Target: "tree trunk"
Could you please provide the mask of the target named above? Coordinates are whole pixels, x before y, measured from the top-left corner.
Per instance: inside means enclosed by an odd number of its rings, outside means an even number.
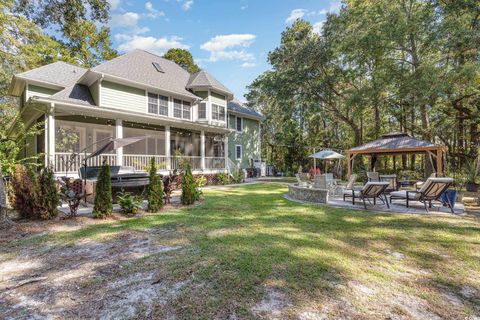
[[[0,228],[1,228],[6,225],[8,221],[7,216],[6,194],[5,186],[2,171],[2,167],[0,163]]]

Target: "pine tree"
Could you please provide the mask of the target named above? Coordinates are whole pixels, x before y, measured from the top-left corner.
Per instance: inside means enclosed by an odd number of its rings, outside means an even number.
[[[189,205],[194,203],[199,197],[199,193],[197,189],[196,184],[193,177],[190,164],[187,164],[185,170],[185,171],[182,176],[182,186],[181,203],[185,205]]]
[[[54,176],[54,171],[50,168],[46,168],[41,171],[38,182],[37,198],[38,202],[38,216],[42,219],[51,219],[57,216],[58,212],[57,207],[60,201],[55,185]]]
[[[102,167],[98,176],[94,205],[93,216],[96,218],[103,218],[112,214],[112,190],[111,186],[110,167],[106,162]]]
[[[148,202],[148,212],[156,212],[162,209],[164,196],[163,185],[161,177],[157,173],[157,169],[154,158],[152,158],[149,169],[149,182],[147,198]]]

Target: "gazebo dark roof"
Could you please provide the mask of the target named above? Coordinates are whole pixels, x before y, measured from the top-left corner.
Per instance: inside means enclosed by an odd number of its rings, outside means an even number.
[[[407,150],[412,151],[415,149],[418,149],[418,151],[422,151],[434,149],[441,147],[440,145],[432,143],[428,141],[422,140],[417,139],[405,133],[399,132],[393,132],[383,135],[378,139],[353,148],[347,151],[349,153],[360,153],[395,152],[402,152]]]

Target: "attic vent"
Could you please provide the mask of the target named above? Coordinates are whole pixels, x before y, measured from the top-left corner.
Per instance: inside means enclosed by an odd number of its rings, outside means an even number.
[[[157,62],[152,62],[153,65],[158,72],[164,73],[164,71],[161,67]]]

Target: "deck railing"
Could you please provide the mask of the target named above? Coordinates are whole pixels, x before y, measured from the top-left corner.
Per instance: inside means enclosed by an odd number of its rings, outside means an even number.
[[[161,155],[146,155],[124,154],[123,157],[123,166],[131,166],[140,171],[147,171],[152,158],[154,159],[158,169],[160,170],[177,169],[181,169],[184,162],[189,162],[191,166],[192,170],[202,170],[202,157],[198,156],[175,156],[169,157]],[[55,172],[59,172],[64,173],[68,171],[70,173],[77,173],[79,169],[83,164],[84,154],[77,155],[72,163],[68,166],[70,159],[71,153],[55,153]],[[87,162],[88,166],[101,166],[105,160],[110,165],[116,165],[116,154],[104,154],[102,155],[88,159]],[[224,157],[205,157],[205,170],[220,170],[226,168],[225,159]]]

